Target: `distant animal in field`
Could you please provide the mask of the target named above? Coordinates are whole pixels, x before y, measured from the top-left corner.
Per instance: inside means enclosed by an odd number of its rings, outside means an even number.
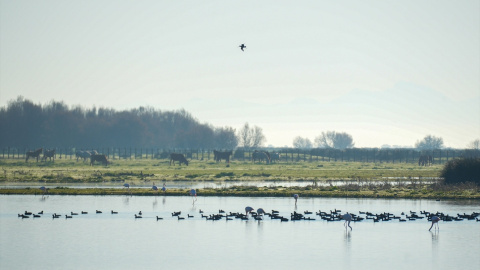
[[[270,163],[270,155],[266,153],[268,152],[263,152],[255,150],[252,154],[252,160],[254,164],[257,160],[260,162],[265,161],[267,165],[268,164]]]
[[[188,166],[188,161],[183,154],[175,153],[171,153],[170,156],[170,165],[171,165],[173,161],[173,165],[175,166],[175,161],[178,161],[180,166],[181,166],[182,162],[183,163]]]
[[[273,163],[279,161],[280,161],[280,154],[276,152],[272,153],[270,155],[270,161]]]
[[[28,162],[29,157],[36,158],[37,163],[39,158],[39,157],[42,152],[43,152],[43,148],[40,148],[34,151],[27,151],[26,154],[26,162]]]
[[[234,153],[231,151],[227,151],[223,152],[214,150],[213,152],[214,154],[214,160],[217,162],[222,161],[220,160],[225,159],[227,164],[230,160],[230,156]]]
[[[75,154],[76,154],[76,159],[78,162],[79,158],[82,158],[84,162],[88,159],[90,159],[91,155],[94,154],[98,154],[97,151],[93,150],[94,151],[89,151],[77,150]]]
[[[433,157],[430,155],[422,155],[419,157],[418,164],[420,166],[431,166],[429,165],[433,164]]]
[[[104,166],[107,166],[108,164],[108,160],[106,155],[100,154],[95,154],[90,156],[90,165],[93,166],[95,162],[99,162],[104,164]]]
[[[54,149],[50,149],[52,150],[45,150],[43,156],[42,160],[45,160],[45,162],[48,157],[50,161],[54,161],[55,159],[55,154],[56,150]]]

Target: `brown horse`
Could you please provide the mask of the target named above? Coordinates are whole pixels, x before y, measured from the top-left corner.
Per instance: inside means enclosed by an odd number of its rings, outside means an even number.
[[[51,162],[53,158],[53,162],[55,159],[55,149],[51,149],[53,150],[45,150],[43,156],[42,161],[47,159],[48,158],[49,158]]]
[[[40,148],[34,151],[27,151],[26,154],[26,162],[28,162],[29,157],[36,158],[37,163],[39,158],[39,157],[42,152],[43,152],[43,148]]]
[[[175,161],[178,161],[180,166],[181,166],[182,162],[183,163],[188,166],[188,161],[183,154],[175,153],[171,153],[170,156],[170,164],[171,166],[173,160],[173,164],[175,167]]]
[[[222,161],[220,160],[225,159],[227,164],[228,162],[229,164],[230,156],[232,155],[232,151],[221,152],[219,151],[214,150],[213,152],[214,154],[214,160],[217,162]]]
[[[270,156],[268,152],[262,152],[255,150],[252,154],[252,160],[254,164],[257,159],[260,162],[264,160],[265,160],[266,164],[269,164],[271,160],[270,161]]]
[[[93,166],[95,161],[103,163],[106,167],[108,164],[108,160],[106,155],[100,154],[94,154],[90,156],[90,165]]]

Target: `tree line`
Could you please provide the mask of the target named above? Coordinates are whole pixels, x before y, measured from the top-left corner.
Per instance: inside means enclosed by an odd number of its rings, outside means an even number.
[[[46,105],[36,104],[19,96],[16,100],[10,101],[6,107],[0,108],[0,147],[21,147],[32,148],[36,146],[89,148],[93,146],[107,145],[113,147],[135,146],[140,147],[171,148],[207,148],[232,149],[237,146],[237,138],[234,129],[230,127],[215,127],[209,124],[201,123],[185,110],[163,111],[149,107],[141,107],[129,110],[119,111],[103,107],[84,108],[80,106],[69,107],[63,102],[52,101]]]
[[[174,111],[164,111],[148,107],[141,107],[133,109],[120,111],[102,107],[85,108],[80,106],[69,107],[63,102],[52,101],[44,105],[36,104],[20,96],[15,100],[10,101],[6,107],[0,108],[0,147],[25,148],[30,150],[39,146],[49,148],[69,148],[88,149],[100,146],[106,146],[119,148],[128,147],[170,149],[174,148],[185,149],[225,149],[232,150],[238,147],[244,149],[253,149],[263,147],[266,140],[262,128],[245,123],[237,132],[231,127],[215,127],[206,123],[201,123],[189,113],[183,109]],[[345,132],[325,131],[315,138],[313,144],[310,139],[297,136],[292,143],[294,148],[301,149],[323,148],[344,150],[354,148],[355,144],[351,135]],[[424,151],[444,148],[443,138],[430,135],[415,143],[415,149]],[[480,142],[478,138],[467,147],[471,149],[480,149]]]

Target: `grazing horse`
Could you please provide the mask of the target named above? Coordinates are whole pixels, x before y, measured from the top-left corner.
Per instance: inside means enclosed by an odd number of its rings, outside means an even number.
[[[40,148],[34,151],[27,151],[26,154],[26,162],[28,162],[29,157],[36,158],[37,163],[39,158],[39,157],[42,152],[43,152],[43,148]]]
[[[230,156],[231,156],[233,152],[232,151],[228,151],[224,152],[214,150],[213,152],[214,154],[214,160],[217,162],[222,161],[220,160],[225,159],[227,164],[228,162],[229,164]]]
[[[183,154],[175,153],[171,153],[170,156],[170,164],[171,166],[173,160],[173,164],[175,167],[175,161],[178,161],[180,166],[181,166],[182,162],[183,163],[188,166],[188,162],[184,155]]]
[[[53,162],[55,159],[55,149],[50,149],[52,150],[45,150],[43,156],[42,160],[46,161],[47,158],[49,158],[51,162],[53,158]]]
[[[106,167],[108,164],[107,156],[102,154],[94,154],[90,156],[90,165],[93,166],[95,161],[96,161],[103,163]]]
[[[432,164],[433,164],[433,159],[431,155],[421,155],[419,158],[418,165],[421,166],[428,166]]]
[[[270,159],[269,154],[268,156],[266,152],[262,152],[255,150],[252,154],[252,160],[254,164],[257,159],[260,162],[264,160],[266,161],[266,164],[268,164],[270,163]]]
[[[76,160],[78,161],[79,158],[82,158],[84,163],[87,159],[90,159],[91,155],[95,154],[99,154],[98,153],[96,150],[90,151],[77,150],[75,154],[76,154]]]
[[[276,152],[272,153],[270,155],[271,162],[273,163],[280,160],[280,154]]]
[[[84,162],[85,162],[87,158],[90,158],[91,154],[90,152],[81,150],[77,150],[75,154],[76,154],[76,159],[78,163],[79,158],[82,158]]]

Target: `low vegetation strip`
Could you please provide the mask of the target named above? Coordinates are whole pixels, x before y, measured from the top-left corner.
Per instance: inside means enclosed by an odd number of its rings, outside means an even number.
[[[473,184],[460,184],[453,186],[448,186],[441,184],[434,184],[430,185],[422,184],[415,184],[398,187],[385,184],[386,185],[364,186],[355,185],[335,186],[317,187],[313,186],[301,187],[266,187],[244,186],[235,186],[227,188],[206,188],[197,190],[197,196],[236,196],[259,197],[290,197],[294,194],[300,194],[301,197],[324,197],[347,198],[381,198],[437,199],[467,199],[480,200],[480,187]],[[165,193],[156,191],[146,188],[131,188],[127,190],[119,188],[74,188],[62,187],[50,188],[47,193],[37,188],[30,188],[0,188],[0,194],[10,195],[14,194],[46,196],[55,195],[106,195],[129,196],[189,196],[190,189],[168,189]]]

